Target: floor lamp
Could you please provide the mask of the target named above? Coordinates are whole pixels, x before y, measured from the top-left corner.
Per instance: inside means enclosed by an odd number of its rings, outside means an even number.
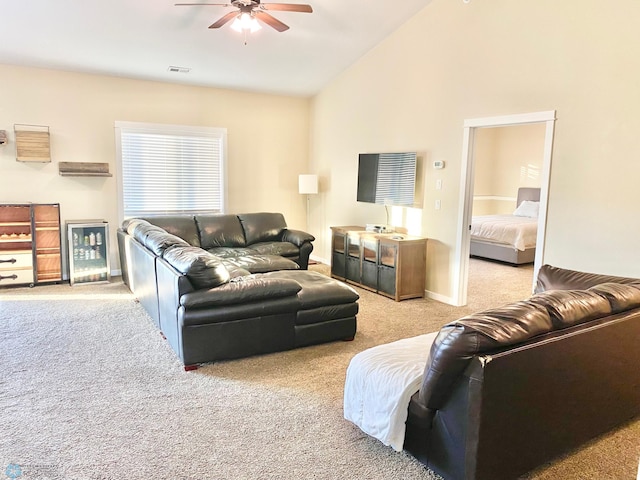
[[[309,230],[310,199],[309,195],[318,193],[318,176],[313,174],[300,174],[298,183],[299,189],[299,194],[303,194],[306,195],[306,230]]]

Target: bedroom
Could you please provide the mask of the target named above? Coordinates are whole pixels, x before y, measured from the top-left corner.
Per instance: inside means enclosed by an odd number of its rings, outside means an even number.
[[[545,123],[530,124],[501,127],[477,128],[474,141],[474,170],[473,213],[471,245],[471,257],[483,261],[495,261],[503,263],[506,267],[517,266],[531,270],[531,264],[534,256],[538,216],[529,207],[535,209],[538,203],[520,205],[520,200],[529,202],[539,200],[540,176],[542,164],[545,135]],[[489,238],[484,239],[480,236],[488,234]]]

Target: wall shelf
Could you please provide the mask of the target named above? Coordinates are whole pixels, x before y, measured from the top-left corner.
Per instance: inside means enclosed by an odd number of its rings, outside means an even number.
[[[111,177],[112,175],[109,171],[109,163],[85,162],[59,162],[59,172],[61,176],[90,176]]]
[[[50,154],[50,135],[48,126],[15,124],[14,128],[16,147],[16,160],[22,162],[33,162],[48,163],[51,161]]]

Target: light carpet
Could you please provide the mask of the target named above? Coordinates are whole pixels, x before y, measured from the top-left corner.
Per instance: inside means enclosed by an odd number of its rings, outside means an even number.
[[[0,477],[21,471],[22,479],[375,479],[409,479],[432,480],[440,478],[405,453],[397,453],[361,432],[342,417],[342,399],[345,371],[350,359],[358,352],[375,345],[436,330],[446,322],[475,311],[526,297],[531,293],[531,267],[516,268],[472,260],[468,306],[457,308],[424,298],[399,303],[358,288],[361,298],[356,339],[203,366],[195,372],[186,372],[141,307],[121,283],[76,286],[58,285],[0,290]],[[626,426],[526,476],[530,479],[635,479],[640,453],[640,420]],[[328,266],[316,265],[312,269],[328,274]]]

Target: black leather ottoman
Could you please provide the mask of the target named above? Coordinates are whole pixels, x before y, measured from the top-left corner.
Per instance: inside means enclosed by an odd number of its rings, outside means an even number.
[[[356,316],[358,312],[358,302],[359,296],[353,288],[344,283],[316,272],[305,270],[298,270],[294,271],[281,271],[266,273],[265,276],[292,279],[299,283],[302,288],[298,295],[300,306],[295,319],[295,346],[299,347],[342,339],[343,340],[353,340],[356,332]]]

